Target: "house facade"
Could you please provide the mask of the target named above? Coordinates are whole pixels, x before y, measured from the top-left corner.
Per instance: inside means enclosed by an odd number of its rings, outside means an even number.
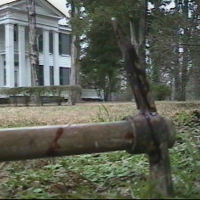
[[[28,18],[26,4],[26,0],[15,0],[5,4],[0,3],[0,87],[16,87],[31,86],[31,71],[29,55],[29,39]],[[39,85],[68,85],[70,80],[71,58],[70,54],[71,48],[71,40],[70,33],[71,31],[69,26],[58,24],[59,20],[65,18],[65,15],[46,0],[36,0],[36,16],[37,38],[37,44],[39,52]]]

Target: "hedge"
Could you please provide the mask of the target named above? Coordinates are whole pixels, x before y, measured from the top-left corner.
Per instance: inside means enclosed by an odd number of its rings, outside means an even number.
[[[58,99],[60,99],[58,97],[68,96],[68,100],[70,103],[70,105],[74,105],[75,104],[78,97],[80,97],[82,89],[81,86],[77,85],[66,85],[62,86],[41,86],[23,87],[5,88],[0,89],[0,94],[5,95],[11,97],[23,96],[28,97],[38,97],[39,103],[41,106],[41,97],[44,96],[53,96]]]

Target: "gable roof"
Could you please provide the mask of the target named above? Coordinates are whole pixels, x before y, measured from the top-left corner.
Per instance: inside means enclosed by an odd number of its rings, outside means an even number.
[[[57,5],[56,7],[56,2],[58,2],[58,0],[53,1],[55,2],[54,4],[52,0],[51,1],[51,2],[48,0],[43,0],[40,2],[44,2],[48,4],[52,7],[64,18],[64,17],[68,17],[67,14],[69,13],[65,13],[61,11],[58,7]],[[0,7],[3,6],[15,3],[22,1],[25,1],[23,0],[0,0]]]
[[[0,2],[0,6],[6,4],[16,1],[17,0],[1,0]]]

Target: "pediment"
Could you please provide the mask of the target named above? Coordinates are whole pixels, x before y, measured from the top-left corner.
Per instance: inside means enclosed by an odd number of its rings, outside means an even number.
[[[65,16],[61,11],[56,8],[56,7],[46,0],[36,0],[35,5],[36,3],[36,13],[39,14],[43,15],[52,16],[60,18],[64,18]],[[20,11],[25,11],[27,9],[26,0],[17,0],[13,1],[13,0],[7,3],[10,5],[14,5],[12,6],[16,9],[22,10]],[[2,4],[1,6],[3,6]]]

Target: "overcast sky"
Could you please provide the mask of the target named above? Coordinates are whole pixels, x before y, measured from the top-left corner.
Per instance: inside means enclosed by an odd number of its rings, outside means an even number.
[[[51,3],[66,15],[68,16],[68,11],[66,7],[66,0],[47,0]]]

